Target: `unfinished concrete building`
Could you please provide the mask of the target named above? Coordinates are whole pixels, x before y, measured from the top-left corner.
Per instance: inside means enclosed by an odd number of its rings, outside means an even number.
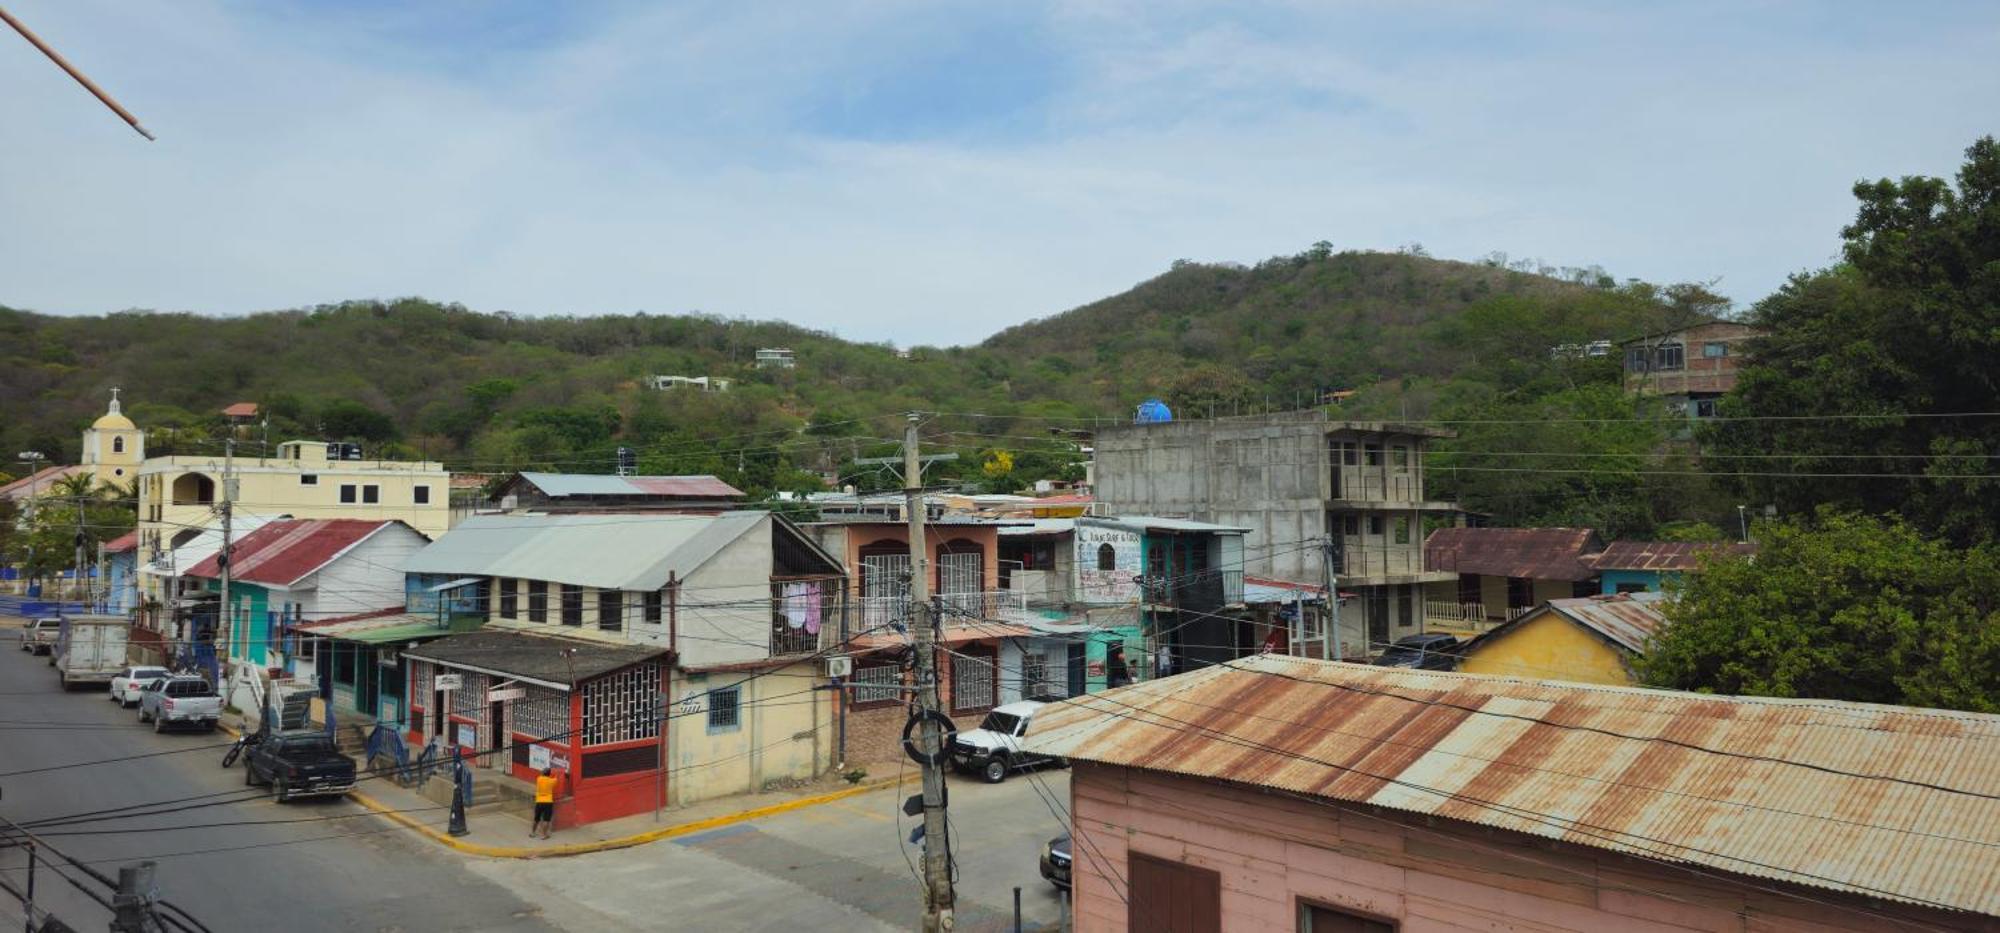
[[[1417,425],[1331,420],[1321,411],[1299,411],[1247,417],[1135,424],[1098,430],[1095,440],[1096,498],[1110,515],[1139,514],[1183,518],[1247,528],[1243,571],[1253,575],[1300,582],[1324,582],[1330,567],[1341,591],[1355,596],[1344,601],[1341,642],[1345,653],[1379,651],[1384,644],[1422,630],[1424,583],[1454,581],[1455,574],[1427,570],[1422,547],[1428,528],[1456,523],[1457,506],[1425,498],[1424,459],[1426,443],[1449,433]]]

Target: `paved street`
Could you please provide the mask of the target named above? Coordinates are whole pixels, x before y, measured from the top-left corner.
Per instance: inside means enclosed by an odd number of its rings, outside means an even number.
[[[0,622],[0,813],[17,823],[141,803],[172,801],[203,806],[174,813],[48,829],[47,842],[114,875],[117,864],[148,856],[159,860],[159,890],[217,931],[549,930],[535,906],[463,867],[464,859],[387,822],[345,801],[308,802],[280,807],[242,785],[241,770],[218,767],[226,734],[156,734],[137,723],[136,711],[121,710],[98,692],[62,693],[44,659],[18,651],[15,619]],[[38,873],[37,901],[80,930],[102,929],[110,913],[44,869]],[[25,880],[25,857],[17,850],[0,850],[0,868],[18,888]],[[26,774],[26,770],[176,750],[184,753]],[[19,920],[18,904],[0,894],[0,916]],[[215,826],[218,822],[308,820],[276,825]],[[107,833],[115,831],[196,824],[204,828]]]
[[[884,790],[629,850],[548,861],[481,861],[473,869],[537,901],[574,900],[599,916],[602,929],[661,929],[663,904],[676,918],[698,916],[713,930],[906,930],[915,927],[922,901],[911,865],[918,851],[905,840],[919,819],[900,816],[901,800],[916,787],[912,781],[905,791]],[[1060,918],[1061,899],[1038,874],[1037,858],[1045,841],[1063,830],[1037,791],[1051,794],[1067,808],[1068,778],[1065,771],[1045,770],[1031,777],[1019,773],[997,787],[969,778],[952,778],[951,810],[958,837],[960,931],[1001,931],[1011,924],[1012,887],[1021,886],[1024,919],[1029,929],[1053,929]]]
[[[149,856],[160,861],[159,890],[217,931],[332,931],[762,929],[890,930],[912,928],[921,900],[909,863],[917,849],[904,841],[916,821],[900,815],[901,793],[884,790],[634,849],[571,858],[528,861],[477,858],[450,851],[342,800],[278,806],[242,785],[241,770],[218,767],[226,734],[155,734],[97,692],[62,693],[43,659],[17,651],[14,619],[0,626],[0,815],[20,823],[153,802],[183,810],[41,829],[49,843],[114,875],[118,864]],[[1057,923],[1061,901],[1037,873],[1036,856],[1061,825],[1037,790],[1067,805],[1067,772],[1045,771],[996,786],[954,777],[952,795],[960,874],[960,930],[1003,930],[1011,919],[1011,888],[1019,884],[1030,929]],[[104,908],[45,870],[38,874],[37,901],[80,929],[96,928],[110,916]],[[0,848],[0,872],[18,886],[26,879],[21,851]],[[13,899],[0,895],[0,924],[20,917]]]

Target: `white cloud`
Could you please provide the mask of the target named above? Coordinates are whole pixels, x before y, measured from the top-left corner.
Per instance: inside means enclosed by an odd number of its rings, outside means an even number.
[[[381,36],[296,15],[277,20],[231,4],[37,1],[12,7],[139,114],[162,140],[146,145],[24,45],[0,35],[0,85],[9,89],[0,167],[0,302],[65,313],[140,306],[231,313],[357,297],[415,294],[530,314],[684,310],[785,319],[863,339],[955,344],[1116,292],[1182,258],[1254,260],[1326,238],[1345,248],[1423,242],[1434,254],[1472,258],[1493,249],[1666,281],[1722,277],[1725,292],[1754,301],[1791,271],[1827,262],[1850,209],[1845,189],[1856,177],[1951,172],[1963,145],[1995,124],[1994,19],[1971,14],[1870,39],[1869,15],[1836,35],[1787,6],[1618,14],[1550,5],[1507,19],[1485,7],[1311,6],[1226,15],[1197,8],[1057,7],[1036,32],[1047,59],[1021,62],[1056,78],[1029,127],[1013,132],[826,136],[800,109],[882,86],[901,55],[948,26],[926,8],[871,4],[819,20],[761,6],[622,10],[564,32],[560,41],[485,62],[461,49],[431,68],[417,46],[377,54]]]

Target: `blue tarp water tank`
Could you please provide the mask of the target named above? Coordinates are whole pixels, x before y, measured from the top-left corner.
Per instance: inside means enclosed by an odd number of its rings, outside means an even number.
[[[1173,420],[1173,415],[1169,407],[1157,398],[1149,398],[1138,406],[1135,415],[1135,423],[1144,424],[1169,422]]]

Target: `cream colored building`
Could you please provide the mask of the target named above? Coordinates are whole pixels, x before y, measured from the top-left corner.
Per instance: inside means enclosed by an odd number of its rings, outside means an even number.
[[[286,516],[303,519],[340,518],[402,521],[431,539],[441,535],[449,525],[449,474],[440,462],[340,459],[340,445],[311,441],[291,441],[278,445],[275,457],[234,457],[226,467],[233,481],[232,510],[237,515]],[[176,536],[188,536],[214,519],[223,496],[225,457],[219,452],[211,455],[180,455],[147,459],[139,465],[139,561],[142,569],[161,560],[175,545]],[[149,592],[148,597],[163,598],[165,594]]]
[[[145,434],[131,419],[122,414],[117,388],[113,388],[106,414],[97,419],[83,434],[80,464],[91,470],[99,483],[123,486],[132,482],[145,458]]]

